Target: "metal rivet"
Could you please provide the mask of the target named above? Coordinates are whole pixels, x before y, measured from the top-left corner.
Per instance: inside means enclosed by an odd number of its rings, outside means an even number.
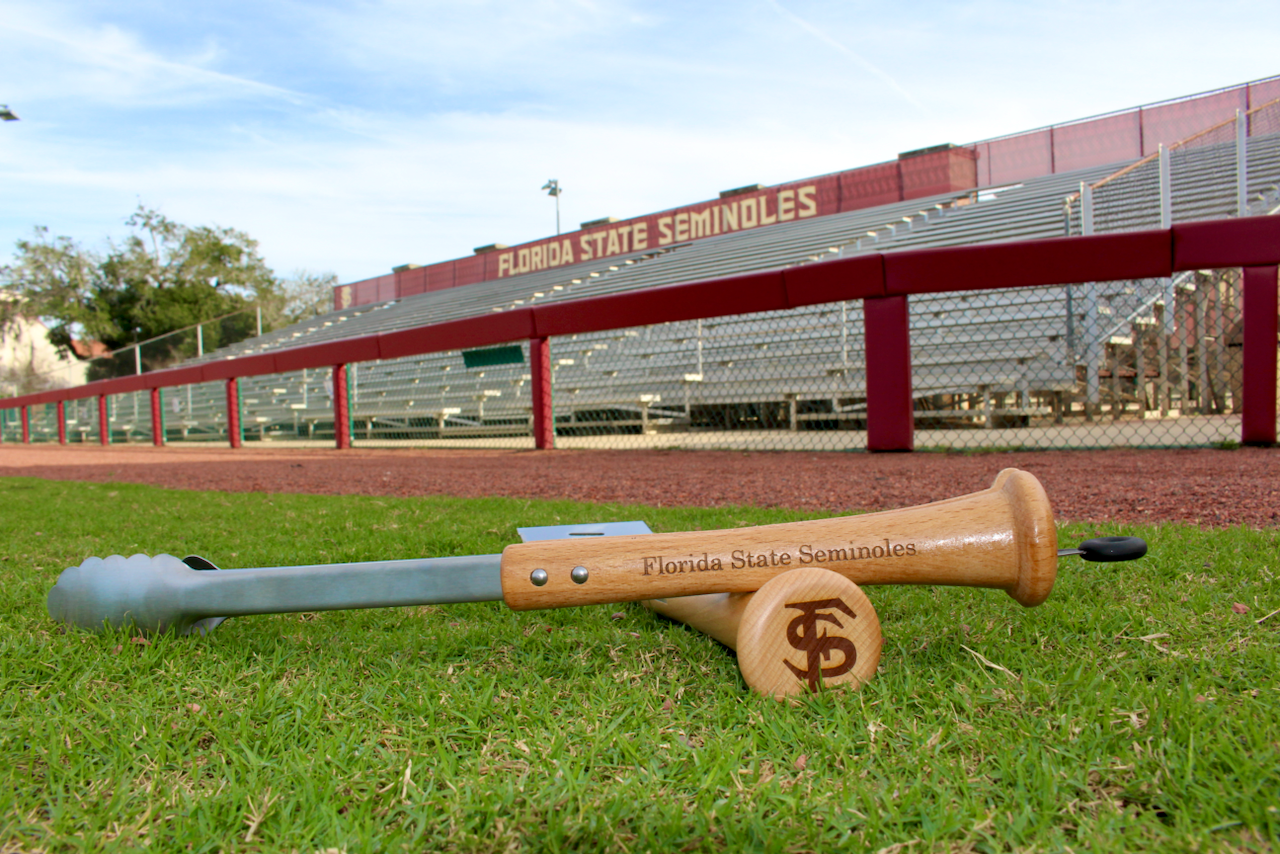
[[[530,580],[533,585],[540,587],[545,585],[548,580],[548,574],[545,569],[539,568],[532,571],[530,576]]]
[[[583,584],[588,580],[589,574],[587,569],[582,566],[575,566],[571,572],[571,578],[574,583],[579,584]]]

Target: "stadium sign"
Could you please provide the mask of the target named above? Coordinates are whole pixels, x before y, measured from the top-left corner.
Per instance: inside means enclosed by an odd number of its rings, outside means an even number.
[[[707,237],[835,212],[819,208],[818,183],[799,185],[786,185],[739,197],[732,197],[622,222],[611,222],[581,231],[577,235],[552,238],[499,253],[496,273],[499,278],[544,270],[564,265],[645,251]],[[828,207],[835,208],[834,194],[827,194]]]

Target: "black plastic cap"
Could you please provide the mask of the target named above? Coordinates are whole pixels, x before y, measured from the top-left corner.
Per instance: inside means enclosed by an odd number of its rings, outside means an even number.
[[[1094,562],[1115,562],[1133,560],[1143,557],[1147,552],[1147,543],[1140,538],[1127,536],[1114,536],[1092,539],[1081,543],[1078,547],[1082,553],[1080,557],[1084,560]]]

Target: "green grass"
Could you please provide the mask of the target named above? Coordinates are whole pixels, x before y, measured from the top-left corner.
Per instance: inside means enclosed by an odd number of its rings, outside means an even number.
[[[1275,531],[1072,526],[1061,532],[1065,544],[1097,534],[1136,533],[1151,542],[1150,556],[1132,564],[1092,565],[1066,560],[1051,600],[1028,611],[994,590],[870,588],[886,636],[880,674],[860,692],[830,691],[787,705],[747,691],[730,652],[702,635],[631,605],[516,613],[497,603],[236,619],[204,639],[65,633],[46,616],[43,598],[61,569],[95,553],[198,553],[226,567],[492,552],[517,539],[515,525],[644,518],[658,531],[787,521],[802,514],[774,509],[679,509],[508,500],[403,499],[180,492],[126,484],[95,485],[0,478],[0,851],[595,851],[898,851],[999,851],[1272,850],[1280,833],[1280,617],[1254,622],[1280,605],[1280,535]]]

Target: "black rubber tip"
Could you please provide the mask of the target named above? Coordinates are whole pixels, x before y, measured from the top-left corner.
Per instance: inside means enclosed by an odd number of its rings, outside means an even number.
[[[1140,538],[1127,536],[1114,536],[1092,539],[1081,543],[1078,547],[1082,553],[1080,557],[1084,560],[1094,562],[1117,562],[1137,559],[1143,557],[1147,552],[1147,543]]]
[[[206,559],[196,555],[189,555],[181,561],[193,569],[202,571],[213,570],[218,570],[219,568]]]

